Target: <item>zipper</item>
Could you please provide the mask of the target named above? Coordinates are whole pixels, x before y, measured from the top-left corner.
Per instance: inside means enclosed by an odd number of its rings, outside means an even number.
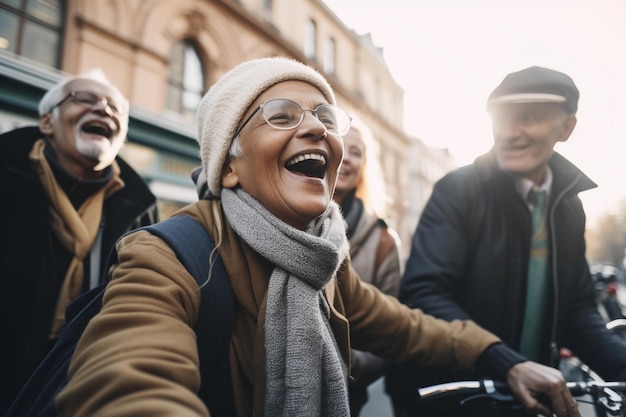
[[[550,364],[554,367],[558,367],[559,360],[559,354],[556,340],[557,324],[559,305],[558,271],[557,264],[557,253],[555,223],[554,221],[556,208],[564,197],[579,181],[583,177],[582,173],[579,173],[575,179],[566,187],[561,191],[555,199],[549,213],[552,253],[552,276],[554,295],[554,303],[550,345]]]

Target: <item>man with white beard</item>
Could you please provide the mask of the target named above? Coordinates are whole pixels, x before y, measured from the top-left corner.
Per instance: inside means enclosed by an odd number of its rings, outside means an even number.
[[[108,253],[118,237],[127,231],[157,221],[156,199],[136,172],[117,156],[126,139],[129,117],[129,102],[101,71],[94,70],[59,82],[46,92],[39,104],[39,126],[24,127],[0,135],[0,193],[3,197],[0,212],[0,331],[3,339],[0,349],[0,415],[4,414],[21,387],[55,341],[65,321],[65,310],[69,303],[83,292],[97,285],[102,277]]]

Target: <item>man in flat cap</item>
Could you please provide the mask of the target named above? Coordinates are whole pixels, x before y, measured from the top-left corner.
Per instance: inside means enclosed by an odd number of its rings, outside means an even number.
[[[502,338],[506,345],[493,346],[479,360],[496,373],[507,366],[529,359],[558,368],[560,348],[567,347],[605,379],[626,381],[626,343],[606,327],[596,308],[593,285],[585,255],[585,214],[577,193],[597,186],[587,176],[553,149],[557,143],[567,141],[575,127],[579,92],[571,78],[563,73],[540,67],[531,67],[506,76],[487,99],[487,110],[492,120],[494,145],[488,153],[477,158],[474,163],[449,173],[437,183],[421,217],[413,238],[411,251],[401,286],[400,298],[404,303],[446,320],[471,319]],[[467,415],[452,409],[442,414],[442,404],[417,405],[414,387],[443,382],[475,378],[479,375],[453,373],[443,369],[416,369],[404,364],[387,377],[387,388],[398,411],[397,415]],[[446,401],[449,406],[458,406],[458,402]],[[483,410],[476,410],[476,415],[485,415]]]

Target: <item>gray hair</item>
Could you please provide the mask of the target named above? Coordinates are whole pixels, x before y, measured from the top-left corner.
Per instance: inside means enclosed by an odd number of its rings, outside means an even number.
[[[65,93],[64,89],[67,84],[75,80],[82,79],[92,80],[108,86],[118,93],[124,100],[126,108],[128,108],[128,101],[114,84],[109,80],[101,69],[93,69],[84,73],[67,78],[57,83],[48,90],[41,99],[38,106],[39,116],[41,116],[54,110],[53,108],[57,103],[63,99]]]
[[[244,153],[241,145],[241,141],[239,135],[237,135],[233,140],[229,149],[228,155],[232,158],[237,158],[242,157]]]

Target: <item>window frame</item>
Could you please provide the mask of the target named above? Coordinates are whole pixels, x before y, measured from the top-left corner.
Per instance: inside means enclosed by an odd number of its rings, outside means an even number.
[[[195,121],[197,105],[202,98],[206,88],[207,82],[207,68],[201,53],[201,49],[195,40],[187,38],[177,40],[173,43],[170,52],[170,62],[167,75],[166,86],[165,108],[170,111],[191,122]],[[194,73],[200,76],[200,82],[196,85],[190,85],[186,82],[188,73],[190,64],[197,65],[197,71]],[[185,105],[186,97],[190,97],[195,95],[196,103],[192,105]],[[193,63],[188,59],[188,52],[193,52],[196,59]],[[179,73],[173,74],[173,65],[180,67],[175,69]],[[176,52],[174,48],[181,48],[181,51]],[[174,56],[175,52],[181,56]]]
[[[334,75],[336,71],[336,67],[337,45],[336,41],[332,36],[326,39],[324,51],[324,55],[323,68],[325,73],[329,74]]]
[[[0,12],[4,12],[9,16],[14,15],[17,19],[17,25],[15,43],[15,48],[3,48],[19,56],[59,69],[61,66],[61,61],[63,53],[66,17],[65,13],[67,9],[65,0],[45,0],[49,3],[52,3],[59,8],[58,18],[58,22],[52,23],[43,19],[28,11],[28,7],[31,0],[18,0],[19,6],[12,5],[6,2],[0,1]],[[56,53],[50,56],[52,62],[44,61],[37,59],[37,54],[25,55],[24,52],[32,48],[32,44],[28,44],[28,35],[33,33],[32,29],[52,32],[57,37],[54,41],[56,44]]]
[[[303,51],[305,56],[310,59],[315,60],[317,57],[317,24],[314,19],[310,18],[307,22],[304,29],[304,46]]]

